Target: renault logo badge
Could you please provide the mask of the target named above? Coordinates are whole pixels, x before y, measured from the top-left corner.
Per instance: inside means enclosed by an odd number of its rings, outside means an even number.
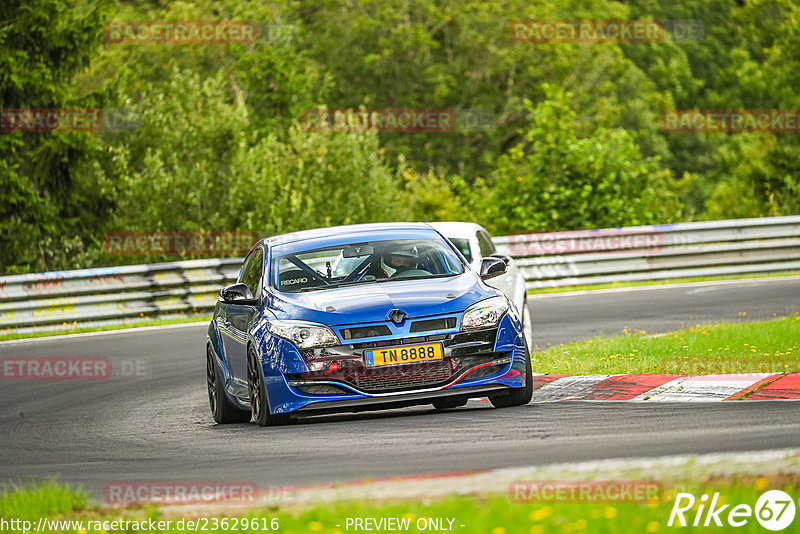
[[[402,311],[398,309],[393,309],[388,315],[388,317],[394,324],[399,325],[405,320],[406,314]]]

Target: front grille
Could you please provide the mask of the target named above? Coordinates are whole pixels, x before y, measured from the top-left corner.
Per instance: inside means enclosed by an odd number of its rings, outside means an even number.
[[[382,392],[418,388],[445,383],[453,376],[456,367],[455,360],[445,360],[406,365],[366,368],[351,379],[358,389],[367,392]]]
[[[415,321],[411,324],[410,331],[411,333],[438,330],[450,329],[455,328],[457,319],[454,317],[448,317],[446,318],[440,318],[428,320]]]
[[[363,338],[378,337],[391,335],[391,330],[385,325],[377,325],[373,326],[360,327],[344,328],[339,330],[345,340]]]

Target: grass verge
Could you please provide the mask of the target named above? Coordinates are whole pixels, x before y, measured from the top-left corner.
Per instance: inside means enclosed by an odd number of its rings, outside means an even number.
[[[800,372],[800,313],[790,317],[743,323],[719,323],[664,333],[650,332],[625,328],[622,335],[609,338],[598,338],[556,346],[532,354],[534,372],[583,375],[600,374],[687,374],[692,375],[767,372]]]
[[[616,282],[600,284],[541,288],[533,289],[528,290],[528,294],[546,294],[578,291],[632,287],[686,283],[748,279],[786,277],[800,275],[800,272],[789,272],[787,273],[759,274],[747,275],[732,275],[710,276],[680,278],[656,280],[652,280],[628,282]]]
[[[244,509],[221,518],[210,506],[207,511],[184,518],[184,528],[177,528],[178,517],[165,515],[155,506],[111,509],[90,505],[86,494],[55,483],[5,490],[0,497],[0,515],[5,521],[14,520],[28,521],[36,527],[42,517],[55,521],[74,521],[57,525],[48,522],[36,532],[67,532],[81,534],[113,534],[124,532],[146,532],[143,528],[114,528],[110,521],[172,520],[166,528],[158,528],[157,532],[192,532],[185,524],[187,519],[206,521],[207,531],[265,532],[340,534],[363,529],[348,528],[348,518],[394,518],[408,521],[408,532],[431,531],[421,527],[435,520],[447,531],[490,534],[543,533],[652,533],[673,531],[667,525],[678,491],[691,491],[699,500],[700,494],[721,494],[719,503],[732,505],[720,516],[723,522],[733,505],[745,504],[754,509],[759,497],[766,490],[782,489],[795,500],[800,488],[800,478],[795,474],[760,477],[740,475],[671,483],[661,480],[659,491],[643,502],[621,502],[612,500],[583,502],[557,502],[553,501],[517,502],[506,495],[460,496],[409,501],[369,502],[345,501],[287,508],[276,507]],[[752,515],[742,528],[711,528],[718,531],[765,532]],[[690,526],[698,510],[696,506],[685,515]],[[689,528],[684,530],[708,532],[709,527]],[[7,532],[24,529],[4,528]],[[373,529],[385,532],[389,529]]]

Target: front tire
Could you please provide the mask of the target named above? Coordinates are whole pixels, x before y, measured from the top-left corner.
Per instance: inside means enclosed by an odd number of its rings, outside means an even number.
[[[526,361],[525,380],[525,386],[520,388],[512,388],[510,393],[501,395],[491,396],[489,398],[490,402],[497,408],[501,408],[525,405],[531,402],[533,390],[533,383],[531,365],[531,361],[528,347],[526,341],[525,346]]]
[[[251,409],[253,419],[262,427],[284,425],[290,423],[290,418],[288,414],[270,414],[270,411],[263,378],[263,374],[255,348],[251,344],[248,349],[248,385]]]
[[[533,346],[533,327],[531,314],[527,299],[527,297],[524,301],[522,314],[523,330],[526,342],[528,348]]]
[[[229,401],[225,393],[223,382],[218,372],[212,349],[209,345],[207,348],[207,384],[210,408],[214,419],[218,424],[241,423],[245,423],[250,421],[252,414],[248,411],[240,410]]]

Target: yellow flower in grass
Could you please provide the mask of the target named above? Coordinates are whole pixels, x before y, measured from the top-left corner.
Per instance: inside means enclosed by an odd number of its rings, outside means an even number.
[[[491,534],[506,534],[506,529],[503,527],[496,527],[492,529]]]
[[[650,508],[655,508],[659,505],[659,501],[658,497],[652,497],[647,500],[647,507]]]
[[[755,482],[754,487],[757,491],[760,491],[766,489],[768,485],[767,483],[767,479],[765,478],[760,478]]]
[[[660,526],[658,522],[656,521],[651,521],[647,524],[646,528],[646,532],[651,533],[657,532],[658,531]]]
[[[311,521],[308,526],[309,526],[309,530],[316,532],[321,531],[323,528],[323,524],[317,521]]]
[[[612,519],[616,518],[618,513],[616,508],[612,507],[606,507],[604,511],[604,515],[606,519]]]
[[[532,511],[529,518],[533,521],[540,521],[552,515],[553,511],[552,506],[545,506],[544,508],[539,509]]]

